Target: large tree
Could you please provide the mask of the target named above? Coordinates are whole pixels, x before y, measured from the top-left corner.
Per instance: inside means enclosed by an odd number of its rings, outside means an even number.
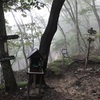
[[[43,67],[44,72],[46,72],[47,65],[49,52],[50,50],[50,46],[54,35],[57,29],[57,26],[60,12],[65,0],[53,0],[53,1],[50,14],[49,20],[46,28],[43,35],[42,35],[39,49],[40,53],[45,57],[44,62],[42,67]],[[43,84],[45,84],[44,77],[43,75],[42,81],[43,79],[42,83],[43,81]]]
[[[17,86],[13,71],[11,65],[10,61],[8,60],[3,61],[1,62],[1,66],[3,71],[3,75],[5,83],[5,90],[8,92],[12,92],[17,90]],[[7,36],[6,32],[5,23],[4,13],[3,6],[3,2],[4,4],[3,0],[0,0],[0,36]],[[6,51],[4,47],[4,44],[7,44],[7,40],[1,40],[0,43],[0,58],[6,57],[9,56],[8,50]]]
[[[0,0],[0,33],[1,31],[0,36],[7,36],[5,25],[4,11],[10,10],[9,11],[13,9],[15,11],[19,10],[23,12],[25,11],[23,10],[27,10],[29,11],[33,5],[35,7],[38,9],[41,9],[41,7],[44,7],[44,3],[40,2],[36,0]],[[11,92],[16,91],[18,87],[16,82],[14,74],[12,69],[11,64],[9,60],[8,60],[1,62],[1,66],[3,71],[3,75],[5,83],[5,89],[7,92]],[[0,41],[0,49],[1,47],[0,52],[0,58],[4,57],[9,56],[8,48],[6,45],[7,51],[5,51],[5,49],[4,45],[7,44],[7,40],[4,41]],[[14,7],[14,8],[12,7],[13,5]]]

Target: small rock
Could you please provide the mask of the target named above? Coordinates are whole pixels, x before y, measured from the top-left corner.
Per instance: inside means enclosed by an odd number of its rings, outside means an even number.
[[[100,96],[97,98],[100,99]]]
[[[91,93],[95,94],[96,92],[96,90],[92,90]]]

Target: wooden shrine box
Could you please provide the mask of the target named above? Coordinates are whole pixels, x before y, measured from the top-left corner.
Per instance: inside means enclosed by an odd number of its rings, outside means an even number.
[[[41,72],[42,70],[41,65],[43,61],[43,57],[40,53],[38,49],[34,49],[28,56],[27,59],[29,59],[30,63],[30,68],[27,70],[30,72]]]
[[[29,100],[30,87],[32,84],[33,83],[34,83],[34,87],[36,87],[37,82],[37,78],[38,80],[39,84],[38,82],[39,86],[39,91],[38,91],[40,95],[41,87],[42,77],[44,74],[43,68],[41,68],[44,58],[43,57],[40,53],[38,49],[34,49],[28,56],[27,59],[29,59],[30,63],[28,71],[29,78],[28,81],[28,87],[27,91],[28,89],[27,93],[28,93],[27,97],[28,99],[26,100]],[[41,78],[38,78],[39,77]]]

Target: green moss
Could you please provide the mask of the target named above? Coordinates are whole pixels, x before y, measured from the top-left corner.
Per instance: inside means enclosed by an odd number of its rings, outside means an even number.
[[[63,59],[59,59],[52,62],[48,64],[48,68],[56,74],[54,75],[60,75],[64,67],[65,67],[71,63],[72,61],[72,60],[67,58],[65,59],[64,60],[65,64],[63,66]]]
[[[0,84],[0,90],[4,89],[5,87],[5,85],[4,84]]]
[[[90,56],[95,59],[100,60],[100,56],[94,55]]]
[[[16,83],[18,84],[18,87],[23,87],[27,86],[27,81],[24,81]]]
[[[96,56],[97,59],[100,59],[100,56]]]
[[[24,82],[20,82],[16,83],[18,84],[18,87],[23,87],[27,86],[27,81],[22,81]],[[2,90],[6,87],[5,86],[4,84],[0,84],[0,90]]]

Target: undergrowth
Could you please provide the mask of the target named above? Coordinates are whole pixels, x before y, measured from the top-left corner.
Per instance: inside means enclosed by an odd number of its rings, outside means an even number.
[[[56,75],[61,75],[63,70],[63,68],[67,67],[72,61],[71,59],[67,58],[65,58],[63,62],[63,59],[58,59],[48,64],[48,68],[50,72],[51,71]]]
[[[19,88],[27,86],[27,81],[21,81],[23,82],[18,82],[17,84]],[[5,89],[5,85],[4,84],[0,84],[0,90],[1,90]]]

